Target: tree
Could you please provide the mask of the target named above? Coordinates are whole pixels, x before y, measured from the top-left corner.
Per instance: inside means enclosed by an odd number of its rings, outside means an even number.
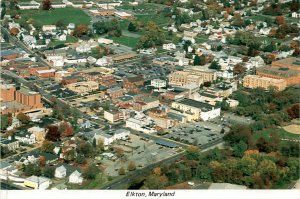
[[[87,166],[83,171],[83,173],[82,173],[84,178],[87,179],[91,180],[95,179],[97,175],[100,171],[100,170],[95,164],[91,164]]]
[[[161,30],[157,24],[152,21],[149,21],[147,25],[145,29],[146,29],[146,33],[141,37],[140,38],[137,45],[137,48],[141,49],[148,48],[152,48],[157,46],[161,46],[164,42],[165,39],[164,34]]]
[[[284,16],[278,16],[275,18],[275,22],[277,25],[281,25],[285,23],[285,19]]]
[[[127,168],[129,170],[127,171],[132,171],[136,170],[136,166],[134,161],[130,161]]]
[[[120,167],[119,172],[118,170],[119,175],[125,175],[126,171],[125,171],[124,167]]]
[[[67,22],[63,19],[60,19],[56,21],[55,25],[60,29],[62,29],[66,27],[67,26]]]
[[[299,1],[297,2],[298,1],[293,1],[292,3],[291,1],[290,7],[290,11],[293,12],[297,12],[299,9]]]
[[[247,144],[247,148],[252,148],[254,145],[253,137],[251,133],[251,128],[250,130],[249,126],[243,125],[234,125],[230,130],[230,132],[224,136],[224,141],[228,143],[231,146],[233,146],[241,141],[242,141]]]
[[[209,69],[214,69],[219,71],[220,69],[221,71],[221,66],[215,61],[214,61],[210,64]]]
[[[92,146],[89,142],[83,141],[81,141],[78,146],[77,151],[77,152],[82,154],[87,157],[93,157],[94,153],[93,147]]]
[[[45,10],[50,10],[51,8],[51,4],[52,4],[50,0],[43,0],[42,3],[42,9]]]
[[[124,150],[120,147],[114,147],[114,151],[118,158],[122,157],[124,154]]]
[[[24,173],[26,176],[30,176],[34,175],[39,176],[41,175],[41,171],[40,167],[36,164],[27,164],[29,165],[25,165],[24,168]]]
[[[80,37],[87,34],[89,29],[88,30],[88,26],[84,24],[79,24],[81,25],[76,26],[73,32],[73,36],[78,37]]]
[[[49,178],[53,178],[55,173],[55,167],[51,166],[45,166],[42,172],[44,174],[42,175]]]
[[[247,145],[244,141],[240,141],[240,142],[234,145],[233,148],[233,152],[234,156],[238,157],[242,157],[244,154],[244,153],[247,149]]]
[[[2,9],[1,14],[1,21],[3,19],[6,13],[6,5],[4,1],[2,1],[1,6]]]
[[[74,149],[70,149],[66,151],[63,153],[63,156],[64,160],[69,161],[73,161],[74,160],[76,155],[76,151]]]
[[[233,69],[233,72],[236,76],[237,73],[238,75],[241,74],[245,73],[246,69],[246,67],[245,67],[240,64],[236,64]]]
[[[195,66],[200,65],[201,61],[200,57],[197,55],[194,57],[194,60],[193,65]]]
[[[31,121],[30,117],[23,113],[19,113],[17,116],[17,118],[21,123],[26,124],[30,123]]]
[[[135,32],[137,31],[137,29],[136,25],[132,22],[130,22],[128,26],[128,31]]]
[[[269,152],[271,151],[268,141],[264,140],[266,139],[262,137],[260,137],[257,141],[256,145],[259,151],[262,152]]]
[[[46,140],[55,142],[60,140],[60,135],[61,137],[59,130],[58,131],[58,126],[54,125],[50,125],[48,126],[47,127],[47,132],[45,138]]]
[[[40,156],[39,159],[39,166],[40,166],[44,167],[46,163],[46,158],[44,156]]]
[[[294,105],[293,105],[287,109],[287,112],[290,118],[291,119],[295,119],[300,117],[300,104],[296,104]]]
[[[77,156],[75,159],[75,162],[79,164],[81,164],[85,163],[85,158],[83,154],[80,154],[78,155]]]
[[[144,185],[144,186],[149,189],[163,189],[168,181],[167,177],[165,176],[158,176],[154,174],[149,175],[145,180]]]
[[[198,158],[199,154],[199,148],[195,146],[189,146],[186,151],[186,155],[187,159],[192,160],[198,160],[199,156]]]
[[[1,114],[1,130],[5,130],[9,125],[9,121],[7,115],[5,115]]]
[[[19,33],[19,29],[15,28],[11,28],[10,30],[10,34],[14,36],[15,36]]]
[[[75,133],[73,133],[73,129],[71,125],[67,122],[64,121],[60,123],[58,129],[58,130],[62,136],[67,137],[71,136]]]
[[[44,141],[43,142],[41,148],[42,151],[49,153],[53,153],[53,151],[55,147],[54,143],[51,141],[46,140]]]

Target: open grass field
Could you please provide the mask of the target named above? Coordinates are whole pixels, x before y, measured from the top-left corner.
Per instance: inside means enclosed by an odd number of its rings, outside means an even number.
[[[283,139],[298,140],[300,140],[300,135],[298,134],[293,134],[286,131],[282,128],[273,128],[275,129],[270,128],[272,129],[268,129],[261,131],[260,131],[254,134],[254,139],[256,140],[260,137],[264,137],[265,139],[269,139],[270,134],[273,132],[274,132],[278,133],[279,137]]]
[[[139,39],[140,38],[137,38],[125,36],[122,35],[121,37],[112,37],[111,40],[112,38],[114,42],[123,45],[133,48],[135,48]]]
[[[88,25],[90,22],[90,17],[80,9],[72,8],[64,8],[60,9],[55,9],[50,11],[40,10],[22,10],[21,13],[21,17],[28,19],[32,18],[34,20],[44,25],[50,25],[55,24],[58,20],[62,19],[66,21],[68,23],[75,23],[76,25],[80,24],[84,24]]]
[[[49,44],[49,46],[56,46],[62,44],[71,43],[75,43],[79,40],[78,39],[72,36],[70,36],[68,35],[66,39],[66,41],[58,41],[60,40],[51,41]]]
[[[195,39],[197,43],[203,43],[207,41],[208,41],[208,36],[204,35],[199,35],[201,36],[197,36]]]

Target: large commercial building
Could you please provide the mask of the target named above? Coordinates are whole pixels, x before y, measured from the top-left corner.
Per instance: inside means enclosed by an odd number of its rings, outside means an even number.
[[[294,57],[289,57],[291,58],[287,58],[276,61],[273,61],[271,65],[274,67],[284,68],[288,68],[293,70],[297,70],[300,71],[300,58]]]
[[[89,81],[85,82],[78,82],[65,85],[65,87],[72,91],[80,93],[93,91],[98,90],[99,86],[99,84],[97,82],[93,81]]]
[[[265,67],[261,67],[257,68],[256,75],[266,77],[277,79],[283,79],[287,82],[287,86],[300,84],[300,71],[288,68],[269,66],[263,66]]]
[[[216,117],[220,116],[221,109],[220,108],[216,108],[213,106],[209,104],[202,102],[190,99],[185,98],[185,99],[178,101],[173,102],[171,106],[176,109],[182,111],[184,114],[189,115],[188,120],[188,121],[197,120],[201,120],[206,121],[210,119],[216,118]]]
[[[16,89],[15,85],[11,84],[9,84],[1,83],[0,86],[1,90],[0,95],[1,108],[0,110],[2,114],[12,113],[27,112],[33,109],[37,109],[43,107],[41,100],[41,96],[39,93],[31,91],[27,89],[22,87],[23,88]]]
[[[169,75],[169,84],[179,86],[183,86],[189,84],[194,83],[198,85],[201,85],[203,82],[203,77],[202,77],[198,75],[194,75],[189,72],[185,71],[178,71]]]
[[[287,82],[283,79],[276,79],[267,77],[263,77],[255,75],[248,75],[244,77],[244,79],[243,86],[247,88],[256,88],[260,87],[266,89],[266,90],[270,88],[270,87],[274,87],[279,91],[281,91],[285,89],[287,85]]]

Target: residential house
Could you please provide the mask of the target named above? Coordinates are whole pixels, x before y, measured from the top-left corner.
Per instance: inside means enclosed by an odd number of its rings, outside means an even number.
[[[35,135],[28,132],[24,130],[22,130],[16,133],[14,133],[14,135],[15,139],[22,143],[28,144],[32,144],[36,143]]]
[[[176,49],[176,45],[172,43],[167,43],[169,44],[163,44],[163,49],[168,50],[175,50]]]
[[[9,151],[13,151],[19,148],[19,141],[15,139],[10,136],[9,135],[8,139],[1,138],[0,140],[0,144],[2,147],[6,147]]]
[[[62,164],[61,166],[56,168],[55,171],[55,175],[53,175],[57,178],[62,178],[66,177],[67,170],[66,169]]]
[[[35,127],[32,127],[28,129],[27,129],[29,133],[33,134],[37,142],[41,142],[44,141],[46,133],[46,129],[44,128],[42,128],[34,126]]]
[[[82,184],[83,180],[82,174],[77,170],[75,170],[69,177],[69,183],[76,184]]]

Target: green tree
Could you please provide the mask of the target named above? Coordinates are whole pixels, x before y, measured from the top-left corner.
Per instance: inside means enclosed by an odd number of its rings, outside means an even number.
[[[1,130],[5,130],[9,125],[9,121],[7,115],[5,115],[1,114]]]
[[[49,178],[53,178],[55,173],[55,167],[51,166],[45,166],[42,172],[44,174],[42,175]]]
[[[30,123],[31,121],[30,117],[23,113],[19,113],[17,116],[17,118],[21,123],[26,124]]]
[[[221,70],[221,66],[215,61],[214,61],[210,64],[209,68],[212,69],[219,70],[217,71]]]
[[[201,60],[199,56],[197,54],[194,58],[194,60],[193,65],[196,66],[201,65]]]
[[[247,144],[243,141],[241,139],[241,141],[233,146],[233,152],[234,156],[238,157],[242,157],[244,153],[247,149]]]
[[[128,31],[135,32],[137,31],[137,29],[136,25],[132,22],[130,22],[128,26]]]
[[[26,176],[30,176],[34,175],[39,176],[41,175],[41,171],[40,167],[36,164],[27,164],[29,165],[25,165],[24,168],[24,173]]]
[[[42,143],[41,150],[48,153],[53,153],[54,147],[55,149],[55,144],[51,141],[46,140]]]
[[[91,180],[95,179],[97,175],[100,171],[100,170],[95,164],[91,164],[87,166],[83,171],[83,173],[82,173],[84,178],[87,179]]]
[[[150,175],[145,179],[144,186],[149,189],[163,189],[165,187],[167,179],[165,178],[167,177],[160,176],[154,175],[156,174],[152,174]]]

